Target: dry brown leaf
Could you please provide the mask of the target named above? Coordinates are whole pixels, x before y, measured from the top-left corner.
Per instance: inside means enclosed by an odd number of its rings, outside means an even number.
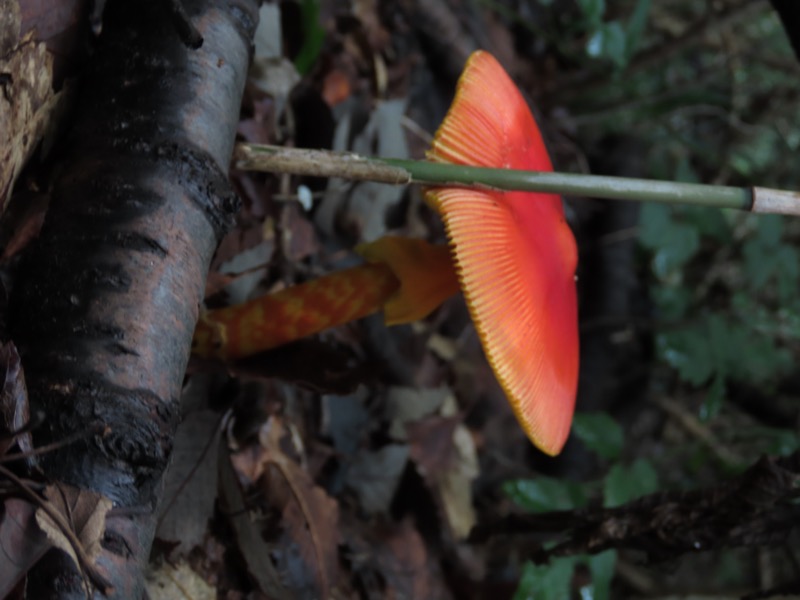
[[[389,423],[389,434],[393,439],[404,441],[408,439],[407,426],[412,423],[432,414],[439,410],[448,395],[453,393],[447,388],[440,388],[422,389],[411,387],[392,386],[388,391],[385,406],[384,416]]]
[[[203,541],[207,528],[207,523],[213,514],[217,490],[217,453],[219,446],[217,439],[219,416],[212,410],[201,410],[192,412],[185,416],[175,436],[171,465],[166,475],[166,481],[156,537],[162,540],[177,541],[178,545],[170,553],[170,559],[186,555]]]
[[[31,434],[27,432],[14,436],[10,433],[18,431],[29,422],[29,408],[28,399],[24,376],[17,350],[12,342],[0,346],[0,384],[2,388],[0,392],[0,457],[4,456],[10,446],[16,441],[21,451],[28,452],[32,450],[32,443]]]
[[[74,532],[86,555],[92,563],[102,551],[101,542],[105,529],[106,515],[113,505],[111,500],[97,493],[87,490],[83,490],[62,484],[46,486],[44,494],[50,508],[63,518],[64,523]],[[75,549],[65,534],[62,527],[41,507],[36,510],[36,522],[53,545],[67,553],[79,568],[82,566],[76,554]]]
[[[3,41],[3,49],[11,45],[10,52],[0,53],[0,71],[4,76],[4,82],[0,91],[0,129],[3,133],[3,142],[0,146],[0,206],[4,209],[16,179],[37,145],[45,135],[63,94],[54,94],[52,89],[53,75],[53,60],[44,43],[34,42],[31,33],[20,39],[20,16],[19,3],[15,0],[0,0],[0,37]]]
[[[262,447],[266,449],[265,461],[277,468],[287,484],[291,494],[291,500],[286,503],[283,511],[284,523],[290,536],[299,549],[301,556],[308,565],[316,565],[315,573],[321,597],[327,597],[331,586],[335,584],[338,577],[338,503],[321,488],[315,485],[309,474],[296,462],[284,453],[281,448],[281,439],[286,435],[286,430],[278,419],[274,417],[266,422],[259,437]],[[270,489],[265,489],[266,494],[270,494]],[[270,480],[264,477],[265,482]]]
[[[230,457],[230,474],[238,474],[237,488],[258,482],[265,505],[262,509],[277,511],[281,516],[278,530],[265,531],[263,526],[256,529],[255,535],[243,531],[244,526],[233,523],[240,537],[240,547],[253,571],[262,568],[263,574],[254,573],[262,584],[262,590],[269,595],[269,587],[282,586],[285,593],[308,590],[309,580],[313,579],[312,587],[318,597],[328,597],[329,591],[336,583],[339,575],[338,570],[338,503],[321,488],[316,486],[308,473],[281,445],[286,441],[292,441],[300,454],[299,442],[278,417],[270,417],[260,429],[259,444],[251,444]],[[224,485],[230,488],[234,484],[229,481]],[[247,548],[241,547],[243,542],[247,543]]]
[[[214,600],[217,596],[216,589],[208,583],[183,560],[175,564],[164,562],[156,569],[151,569],[147,572],[145,585],[150,598],[156,598],[160,600]]]
[[[459,424],[454,432],[453,437],[456,458],[451,466],[439,481],[439,491],[446,519],[454,536],[458,541],[466,538],[477,521],[477,517],[472,498],[472,483],[479,473],[479,468],[474,441],[469,431],[463,424]]]
[[[437,571],[437,561],[433,560],[429,556],[423,539],[410,520],[406,519],[392,529],[375,549],[375,557],[386,586],[384,597],[392,600],[448,597],[440,583],[442,576]]]
[[[312,224],[305,216],[298,203],[294,203],[284,206],[281,215],[281,227],[283,232],[282,241],[284,257],[293,262],[298,262],[307,257],[319,253],[319,244]]]
[[[350,96],[352,92],[352,86],[347,73],[339,69],[335,69],[326,75],[323,84],[322,96],[326,103],[331,107],[338,105]]]
[[[407,426],[411,459],[432,493],[453,536],[458,540],[466,539],[477,519],[472,500],[472,483],[479,473],[479,469],[474,441],[469,431],[461,422],[461,417],[456,415],[457,408],[453,396],[447,396],[440,411],[443,416],[432,416]]]
[[[346,485],[355,492],[364,511],[371,514],[386,513],[398,487],[407,463],[409,452],[408,446],[404,444],[389,444],[373,452],[362,451],[358,453],[348,468],[345,478]]]
[[[285,588],[270,556],[270,548],[261,535],[258,516],[250,511],[232,462],[222,451],[220,463],[220,501],[222,511],[226,514],[236,534],[238,548],[245,560],[249,571],[264,594],[275,600],[288,600],[291,596],[290,591]],[[239,457],[240,452],[230,458]]]
[[[43,225],[49,202],[49,197],[44,193],[25,190],[18,190],[15,195],[16,202],[9,205],[9,209],[4,216],[4,223],[0,233],[0,244],[3,248],[1,260],[7,260],[17,255],[29,245],[39,234]]]
[[[232,467],[244,485],[252,485],[263,475],[265,468],[268,464],[265,458],[266,452],[261,445],[252,444],[233,454],[229,458]]]
[[[414,422],[407,425],[409,444],[409,455],[411,459],[415,463],[420,474],[430,482],[436,481],[450,469],[456,459],[453,441],[454,432],[460,421],[460,417],[444,417],[436,415]]]
[[[361,182],[354,184],[345,184],[341,179],[331,178],[328,183],[326,191],[314,217],[318,229],[334,239],[343,236],[364,241],[373,241],[386,233],[388,215],[401,201],[405,192],[402,188],[371,182]],[[339,120],[335,131],[333,149],[339,151],[351,151],[362,154],[396,158],[408,158],[408,150],[404,131],[401,124],[406,104],[404,100],[392,100],[379,103],[372,112],[365,126],[357,131],[362,111],[366,108],[357,101],[342,103],[343,110],[347,107],[351,110]]]
[[[15,498],[8,498],[3,502],[2,515],[0,522],[0,598],[6,598],[16,584],[51,546],[48,542],[46,537],[35,524],[34,517],[34,506],[26,501]]]

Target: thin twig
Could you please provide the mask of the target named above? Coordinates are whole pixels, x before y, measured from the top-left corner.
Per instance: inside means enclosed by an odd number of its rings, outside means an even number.
[[[741,466],[744,462],[742,458],[723,445],[717,438],[697,417],[686,410],[676,402],[666,397],[658,397],[653,400],[656,405],[673,418],[687,431],[704,444],[717,458],[722,463],[729,466]]]
[[[0,475],[12,481],[24,495],[29,498],[31,502],[43,510],[54,522],[70,544],[79,562],[78,566],[84,577],[88,577],[93,585],[107,596],[114,590],[111,585],[94,565],[93,561],[87,554],[76,534],[67,521],[64,515],[55,509],[52,503],[42,498],[37,494],[21,479],[16,474],[0,464]]]
[[[102,423],[97,423],[87,429],[46,445],[41,446],[30,451],[8,454],[0,458],[0,464],[33,457],[55,451],[86,437],[104,432],[107,426]]]

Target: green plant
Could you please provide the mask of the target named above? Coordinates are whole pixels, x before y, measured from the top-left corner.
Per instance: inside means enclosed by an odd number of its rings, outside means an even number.
[[[320,23],[320,0],[301,0],[300,4],[303,29],[303,42],[299,52],[294,61],[295,67],[301,75],[308,73],[316,61],[322,48],[325,37],[325,30]]]
[[[584,27],[589,35],[585,48],[586,54],[593,59],[611,63],[619,71],[626,67],[639,47],[646,24],[651,5],[651,0],[638,0],[635,4],[631,15],[626,22],[620,19],[605,20],[606,8],[606,0],[579,0],[578,3],[583,13]]]
[[[615,507],[642,495],[654,492],[658,487],[658,474],[650,462],[640,458],[628,464],[620,459],[625,435],[620,425],[604,413],[578,413],[575,418],[574,433],[588,448],[612,463],[604,478],[594,482],[580,483],[546,477],[508,481],[503,490],[521,508],[534,513],[577,509],[585,506],[592,497],[601,496],[605,507]],[[562,600],[569,597],[576,568],[587,568],[590,581],[579,590],[582,599],[605,600],[611,597],[611,583],[617,558],[616,551],[610,550],[598,554],[559,557],[542,566],[528,562],[523,567],[518,588],[514,596],[515,600]]]
[[[796,326],[800,318],[800,305],[792,294],[800,279],[797,249],[783,242],[784,220],[774,215],[756,219],[725,216],[694,208],[665,211],[660,206],[646,206],[641,213],[640,242],[646,250],[652,280],[650,289],[656,310],[656,348],[661,361],[672,368],[682,382],[693,387],[707,390],[701,417],[708,419],[719,413],[729,382],[743,380],[766,389],[774,386],[793,364],[792,348],[800,341],[800,331]]]

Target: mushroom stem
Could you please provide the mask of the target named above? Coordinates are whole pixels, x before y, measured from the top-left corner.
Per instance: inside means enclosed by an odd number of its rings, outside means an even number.
[[[460,289],[448,247],[432,245],[423,240],[388,236],[360,246],[355,250],[368,262],[364,265],[340,271],[232,306],[204,312],[196,326],[191,352],[200,357],[235,360],[274,348],[383,310],[387,326],[406,323],[423,318]]]
[[[413,183],[439,186],[502,190],[513,190],[577,195],[608,199],[675,204],[687,204],[717,208],[727,208],[756,212],[800,216],[800,192],[757,187],[736,187],[593,175],[478,167],[422,161],[370,157],[349,153],[241,143],[236,146],[235,163],[239,169],[380,182],[397,185]]]
[[[191,351],[199,357],[235,360],[277,347],[320,332],[326,329],[365,317],[379,311],[401,284],[386,264],[377,263],[363,265],[331,274],[269,294],[264,295],[244,303],[204,312],[197,323]]]

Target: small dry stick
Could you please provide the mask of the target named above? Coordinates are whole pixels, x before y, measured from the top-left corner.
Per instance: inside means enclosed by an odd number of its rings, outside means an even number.
[[[694,205],[718,208],[729,208],[758,213],[767,213],[800,216],[800,193],[760,187],[736,187],[593,175],[486,168],[433,162],[369,157],[351,153],[241,143],[236,146],[234,157],[235,166],[239,169],[321,177],[335,177],[344,179],[370,181],[398,185],[413,183],[431,186],[466,187],[500,190],[514,190],[584,196],[607,199]]]

